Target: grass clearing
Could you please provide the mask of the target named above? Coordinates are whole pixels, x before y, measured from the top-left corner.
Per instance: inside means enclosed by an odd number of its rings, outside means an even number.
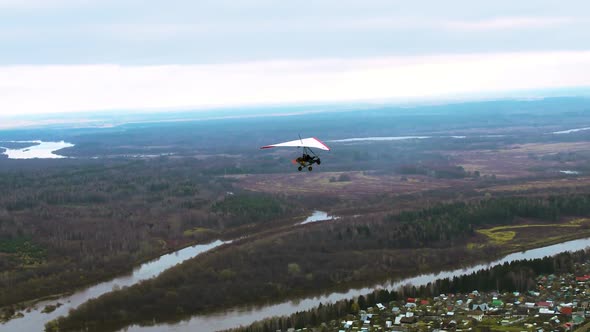
[[[183,232],[183,235],[186,237],[196,236],[206,234],[206,235],[213,234],[218,234],[218,232],[214,230],[206,228],[198,227],[196,227],[192,229],[188,229]]]
[[[502,231],[482,230],[478,230],[479,233],[488,236],[489,240],[495,244],[503,244],[510,241],[515,237],[516,233],[515,231]]]
[[[476,232],[486,236],[491,244],[501,245],[506,244],[514,239],[518,233],[518,230],[522,230],[538,228],[551,228],[555,229],[560,228],[564,229],[579,228],[590,220],[589,218],[579,218],[571,220],[566,223],[550,224],[532,224],[508,226],[501,226],[485,229],[476,230]],[[476,248],[474,245],[472,248]]]
[[[571,224],[574,225],[582,225],[586,223],[590,222],[590,218],[577,218],[579,219],[574,219],[568,222]]]

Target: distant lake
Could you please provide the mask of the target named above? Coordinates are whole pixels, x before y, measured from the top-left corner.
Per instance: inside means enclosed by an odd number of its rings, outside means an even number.
[[[581,173],[577,171],[567,170],[560,170],[559,172],[563,174],[570,175],[578,175]]]
[[[311,216],[310,216],[300,223],[301,224],[313,223],[314,222],[330,220],[338,219],[340,217],[328,215],[328,213],[323,211],[314,211]]]
[[[73,144],[62,141],[58,142],[46,142],[38,140],[32,141],[12,141],[0,142],[0,147],[5,150],[2,154],[7,156],[10,159],[49,159],[68,158],[64,156],[56,154],[54,152],[65,148],[69,148],[75,146]],[[2,143],[29,143],[32,145],[22,148],[9,148],[2,145]]]
[[[567,134],[582,131],[590,130],[590,127],[586,127],[582,128],[578,128],[566,130],[553,132],[551,133],[555,134]]]
[[[351,138],[332,140],[326,141],[329,142],[348,142],[369,141],[396,141],[400,140],[421,139],[425,139],[432,138],[429,136],[394,136],[390,137],[367,137]]]
[[[395,136],[359,137],[339,139],[329,140],[325,142],[336,143],[363,142],[368,141],[392,141],[415,140],[433,139],[442,138],[461,139],[465,139],[468,137],[464,135],[452,135],[448,136]],[[471,137],[475,138],[498,138],[505,137],[505,135],[477,135]]]

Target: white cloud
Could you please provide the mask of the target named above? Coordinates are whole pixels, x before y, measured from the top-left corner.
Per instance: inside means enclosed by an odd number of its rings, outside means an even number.
[[[445,21],[441,22],[441,26],[448,29],[459,30],[473,30],[477,31],[486,30],[528,29],[539,28],[545,28],[576,23],[579,20],[569,17],[498,17],[494,18],[481,20],[463,21],[458,20],[452,21]]]
[[[67,24],[47,26],[24,25],[12,26],[0,30],[0,38],[7,40],[30,39],[40,36],[56,37],[83,34],[88,38],[99,36],[107,36],[108,38],[128,40],[167,40],[177,38],[192,37],[215,34],[250,33],[254,34],[272,31],[276,33],[290,33],[294,32],[319,33],[330,31],[340,32],[345,31],[397,31],[421,29],[435,31],[442,29],[461,32],[552,28],[580,23],[588,23],[588,21],[572,17],[500,17],[478,20],[449,20],[433,17],[411,16],[332,17],[303,16],[299,17],[229,20],[213,20],[203,19],[197,22],[139,22],[131,20],[120,22],[100,22]],[[84,4],[90,0],[56,0],[47,2],[39,1],[39,6],[62,5],[70,3]],[[8,3],[13,0],[0,0],[0,8]],[[28,5],[33,6],[37,1],[30,1]]]
[[[0,8],[17,9],[36,9],[55,8],[76,7],[91,4],[97,2],[90,0],[0,0]]]
[[[590,86],[590,51],[577,52],[543,52],[391,57],[356,59],[287,60],[226,64],[145,66],[91,65],[63,66],[50,65],[34,66],[0,66],[0,115],[9,116],[24,114],[121,109],[181,108],[251,104],[334,101],[437,97],[528,89]]]

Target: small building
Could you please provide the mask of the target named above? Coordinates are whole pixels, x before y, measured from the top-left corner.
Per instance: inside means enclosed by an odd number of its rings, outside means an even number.
[[[573,311],[573,308],[568,306],[565,306],[560,308],[559,312],[564,315],[572,315]]]
[[[553,303],[548,301],[539,301],[541,302],[537,302],[536,305],[537,307],[548,308],[552,307],[553,305]]]
[[[414,316],[410,317],[401,317],[400,322],[402,324],[413,324],[417,322],[417,318]]]
[[[554,314],[555,312],[553,310],[543,307],[539,309],[539,314]]]
[[[502,300],[496,298],[492,300],[492,306],[495,307],[500,307],[504,305],[502,304],[504,304]]]
[[[478,310],[485,312],[486,312],[490,309],[487,303],[484,303],[480,304],[474,304],[472,305],[472,309],[473,311]]]
[[[478,321],[482,321],[484,316],[484,312],[480,310],[474,310],[468,314],[468,317],[472,318]]]

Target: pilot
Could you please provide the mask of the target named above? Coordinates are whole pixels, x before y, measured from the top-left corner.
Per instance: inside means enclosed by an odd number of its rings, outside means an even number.
[[[301,163],[311,163],[309,162],[313,161],[313,157],[308,154],[304,153],[302,156],[302,157],[297,158],[297,161]]]

